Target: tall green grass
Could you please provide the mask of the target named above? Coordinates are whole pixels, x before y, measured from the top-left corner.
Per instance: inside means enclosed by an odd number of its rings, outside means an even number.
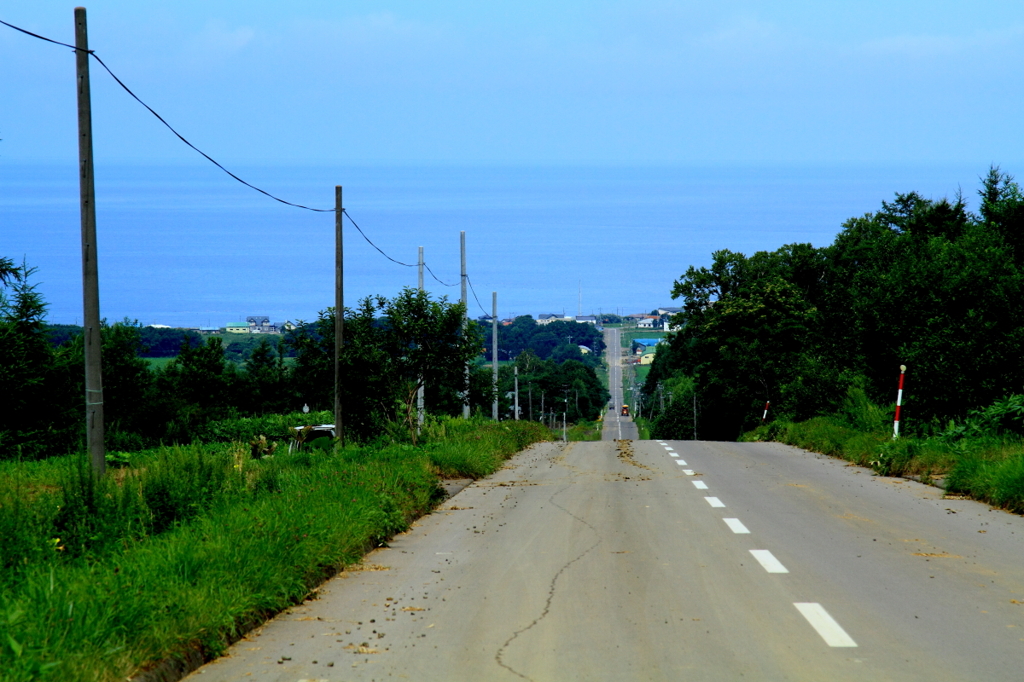
[[[567,432],[568,441],[601,441],[604,422],[600,420],[595,421],[582,421],[571,426]]]
[[[798,422],[783,420],[771,422],[743,435],[740,441],[775,441],[837,457],[871,468],[881,476],[914,476],[926,481],[942,480],[947,492],[963,494],[1018,513],[1024,513],[1024,442],[1018,432],[1019,427],[1007,428],[1007,407],[1018,403],[1013,396],[983,410],[977,410],[962,423],[951,423],[944,431],[924,436],[904,436],[894,440],[892,433],[892,412],[871,403],[860,389],[853,388],[838,413]]]
[[[495,471],[507,457],[548,434],[544,428],[528,422],[496,424],[479,420],[432,420],[424,430],[426,444],[418,448],[405,444],[278,452],[273,457],[254,461],[247,443],[161,448],[134,456],[130,466],[95,481],[80,459],[68,458],[49,468],[8,466],[0,488],[0,680],[123,680],[152,662],[192,649],[215,655],[245,627],[302,599],[314,584],[401,530],[440,499],[439,475],[479,477]]]

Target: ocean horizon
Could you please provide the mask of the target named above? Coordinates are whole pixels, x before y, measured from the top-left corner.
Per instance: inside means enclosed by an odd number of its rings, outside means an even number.
[[[915,164],[544,165],[244,166],[230,169],[249,182],[291,202],[332,210],[335,184],[344,185],[344,208],[378,247],[396,260],[415,265],[418,246],[424,246],[427,265],[446,286],[427,275],[426,288],[433,294],[459,300],[459,231],[467,231],[468,272],[477,297],[470,295],[470,316],[491,313],[491,291],[497,291],[499,316],[612,312],[626,315],[672,305],[671,286],[690,266],[709,265],[713,251],[727,249],[748,254],[792,243],[830,244],[847,219],[880,209],[882,201],[912,190],[934,199],[962,194],[974,210],[980,181],[990,163]],[[282,205],[242,185],[211,165],[98,165],[95,170],[101,313],[107,319],[176,326],[223,326],[251,315],[269,315],[274,322],[309,320],[334,302],[334,216]],[[77,164],[14,164],[0,158],[0,254],[38,269],[33,279],[48,305],[51,323],[80,323],[82,314]],[[348,307],[367,295],[391,296],[417,283],[416,268],[397,265],[380,254],[345,221],[345,298]]]

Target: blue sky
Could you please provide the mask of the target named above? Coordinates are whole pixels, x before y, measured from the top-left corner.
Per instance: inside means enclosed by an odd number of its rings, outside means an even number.
[[[91,45],[122,78],[193,141],[227,164],[360,163],[495,163],[920,162],[943,161],[1008,164],[1024,157],[1024,130],[1020,113],[1024,88],[1024,3],[1006,1],[912,1],[639,1],[293,2],[181,0],[161,1],[98,0],[88,5]],[[70,52],[0,27],[0,155],[6,161],[66,161],[75,159],[74,66]],[[194,162],[194,157],[93,66],[93,96],[97,162]],[[73,42],[72,5],[43,0],[14,0],[0,5],[0,19],[63,41]]]

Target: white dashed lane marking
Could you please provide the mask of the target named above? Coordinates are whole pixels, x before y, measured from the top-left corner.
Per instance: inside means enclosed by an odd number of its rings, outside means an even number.
[[[794,605],[830,647],[858,647],[856,643],[819,603],[794,603]]]
[[[750,552],[768,573],[790,573],[772,554],[769,550],[750,550]]]
[[[740,520],[736,518],[725,518],[724,521],[735,534],[749,534],[750,532]]]
[[[799,602],[793,604],[829,647],[857,647],[858,645],[819,603]],[[788,569],[768,550],[749,550],[751,554],[768,573],[781,574],[789,574]],[[724,522],[734,534],[750,534],[749,529],[737,518],[724,518]],[[718,497],[704,497],[712,508],[725,508],[726,506]],[[708,490],[707,484],[702,481],[693,481],[694,488]],[[695,476],[694,470],[684,468],[683,473],[688,476]],[[665,448],[673,458],[679,457],[670,446]],[[680,459],[675,459],[679,465],[683,466],[687,463]]]

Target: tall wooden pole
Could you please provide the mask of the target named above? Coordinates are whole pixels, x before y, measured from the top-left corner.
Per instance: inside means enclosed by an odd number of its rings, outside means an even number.
[[[460,238],[461,262],[461,301],[463,305],[465,313],[465,324],[468,328],[469,322],[467,287],[466,247],[465,231],[460,231]],[[464,390],[463,399],[463,418],[467,420],[470,416],[469,387],[470,389],[470,365],[468,361],[465,368]]]
[[[499,418],[498,383],[498,340],[497,317],[497,291],[492,292],[492,390],[493,394],[492,413],[492,417],[496,422]]]
[[[79,155],[84,322],[85,366],[86,440],[94,474],[101,477],[105,472],[104,421],[103,401],[100,314],[96,236],[96,227],[89,62],[86,10],[83,6],[74,9],[75,22]]]
[[[420,377],[421,383],[417,391],[417,411],[418,431],[422,429],[425,416],[425,388],[422,383],[422,377]],[[421,294],[424,290],[424,249],[421,245],[418,249],[418,287]]]
[[[517,422],[519,419],[519,391],[518,370],[518,366],[514,366],[514,418]]]
[[[335,305],[335,339],[334,406],[335,435],[343,447],[345,442],[343,424],[343,412],[341,394],[342,383],[341,368],[341,355],[344,338],[344,306],[343,283],[343,213],[342,186],[335,187],[335,208],[336,256],[335,279],[336,296]]]

